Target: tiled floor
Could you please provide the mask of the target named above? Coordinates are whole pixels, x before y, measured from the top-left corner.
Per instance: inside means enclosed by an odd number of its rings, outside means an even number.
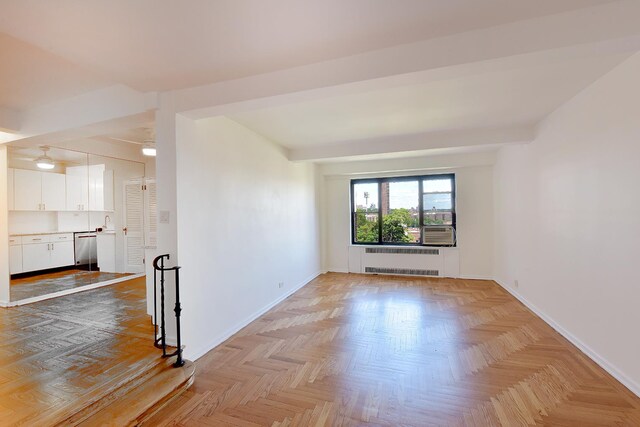
[[[94,271],[77,270],[73,269],[29,277],[16,279],[11,280],[10,295],[10,299],[12,302],[49,294],[65,290],[77,288],[91,284],[112,280],[130,275],[129,273],[113,273]]]

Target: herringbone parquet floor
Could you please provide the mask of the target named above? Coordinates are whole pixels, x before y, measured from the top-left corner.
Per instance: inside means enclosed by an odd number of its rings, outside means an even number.
[[[563,426],[640,425],[640,400],[495,283],[488,281],[412,278],[329,273],[321,276],[199,360],[195,385],[152,419],[149,425],[266,426],[366,425],[411,426],[446,425],[507,426],[540,425]]]
[[[153,327],[146,311],[145,279],[140,278],[117,284],[18,307],[0,308],[0,426],[50,426],[59,420],[71,415],[119,384],[146,370],[160,361],[160,353],[153,345]]]

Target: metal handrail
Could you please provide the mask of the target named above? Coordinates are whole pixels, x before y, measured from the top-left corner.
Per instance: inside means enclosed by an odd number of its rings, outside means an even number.
[[[163,351],[162,357],[168,357],[177,356],[177,360],[172,366],[179,367],[184,365],[184,361],[182,355],[180,317],[182,312],[179,293],[179,272],[181,266],[165,267],[164,263],[165,259],[170,260],[170,254],[158,255],[153,261],[154,275],[154,324],[154,345]],[[176,319],[177,335],[177,348],[175,352],[168,354],[166,351],[166,347],[165,310],[164,299],[165,301],[165,271],[175,271],[175,295],[176,299],[175,304],[174,311]],[[160,271],[160,296],[161,310],[160,338],[157,334],[157,272]]]

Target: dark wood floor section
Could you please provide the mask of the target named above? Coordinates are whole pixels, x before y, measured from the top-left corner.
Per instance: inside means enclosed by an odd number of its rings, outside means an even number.
[[[18,307],[0,309],[0,426],[17,425],[42,426],[51,425],[52,421],[70,414],[70,410],[98,395],[101,389],[127,378],[149,364],[157,363],[160,354],[153,346],[153,329],[146,311],[144,278],[140,278],[97,289]]]
[[[114,273],[95,271],[74,270],[67,270],[11,280],[10,293],[10,297],[11,301],[18,301],[30,298],[49,294],[69,289],[73,289],[95,283],[103,282],[112,280],[130,275],[129,273]]]
[[[535,425],[566,426],[640,425],[640,400],[494,282],[445,279],[422,279],[330,273],[321,276],[199,360],[195,385],[152,419],[148,425],[265,426],[363,425],[408,426],[448,425],[505,426]]]

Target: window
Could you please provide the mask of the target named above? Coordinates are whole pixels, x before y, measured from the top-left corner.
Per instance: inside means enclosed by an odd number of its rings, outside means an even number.
[[[377,243],[379,238],[379,187],[378,183],[364,182],[353,185],[352,196],[354,203],[353,227],[355,231],[353,241],[359,243]]]
[[[423,240],[423,226],[434,225],[449,225],[455,227],[455,179],[454,174],[351,180],[352,222],[352,244],[393,244],[420,245]]]

